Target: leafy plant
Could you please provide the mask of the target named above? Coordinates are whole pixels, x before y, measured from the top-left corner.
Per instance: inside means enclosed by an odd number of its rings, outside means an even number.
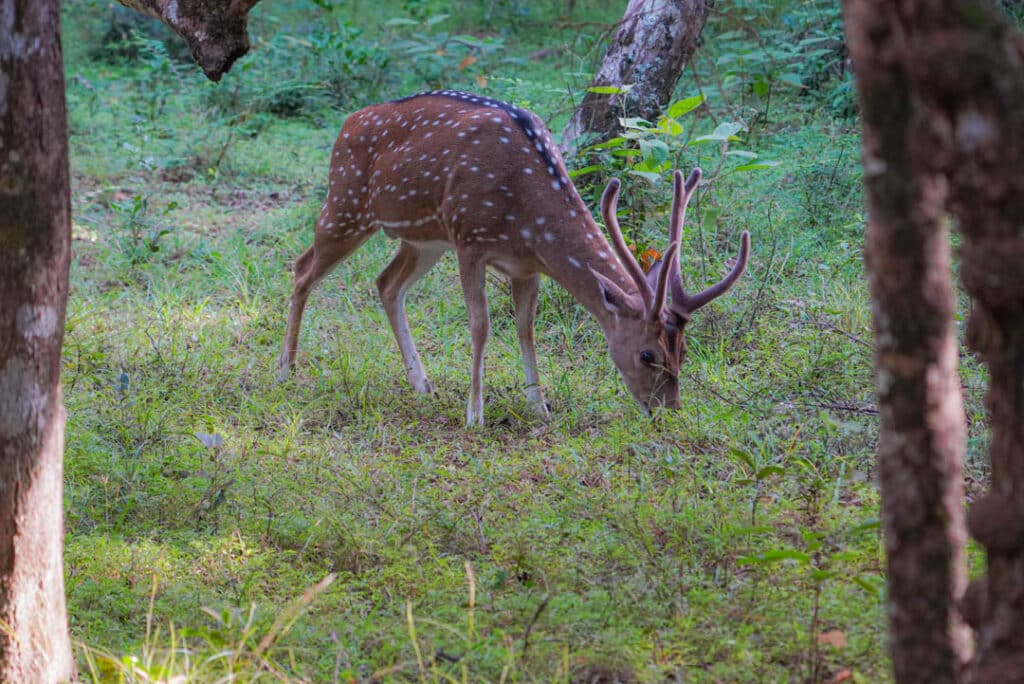
[[[843,150],[832,159],[812,159],[798,166],[796,172],[797,189],[804,220],[808,226],[821,230],[831,231],[838,237],[847,238],[862,233],[859,208],[861,178],[854,159]]]
[[[764,121],[770,118],[773,98],[780,90],[804,94],[815,93],[829,103],[838,116],[850,116],[854,93],[846,85],[849,71],[846,67],[846,53],[838,3],[816,0],[784,6],[764,0],[745,0],[731,5],[717,20],[726,26],[716,35],[715,78],[727,102],[734,102],[734,95],[739,94],[741,107],[754,106],[759,110],[758,119]],[[838,78],[839,86],[831,85]]]
[[[130,198],[110,201],[110,207],[120,219],[120,224],[114,236],[121,253],[132,267],[151,260],[152,256],[160,251],[163,238],[173,232],[173,228],[166,223],[167,216],[179,206],[173,201],[168,203],[154,213],[150,208],[148,194],[138,193]]]
[[[701,158],[704,146],[716,147],[719,155],[717,165],[709,175],[709,181],[723,174],[743,173],[777,166],[777,162],[761,159],[755,152],[729,149],[732,144],[740,141],[739,134],[747,128],[739,121],[722,121],[710,133],[692,136],[694,124],[683,126],[687,116],[696,111],[705,101],[704,95],[699,93],[670,104],[655,123],[631,116],[619,120],[624,132],[608,140],[585,147],[579,153],[589,164],[569,171],[571,176],[591,183],[601,176],[623,177],[626,202],[619,214],[634,216],[633,227],[625,229],[624,236],[637,254],[647,254],[664,240],[664,225],[652,226],[653,238],[648,238],[643,226],[636,218],[654,214],[663,215],[662,210],[670,199],[664,192],[674,171],[692,165],[694,157]],[[624,92],[629,87],[606,86],[591,89],[603,93]]]
[[[876,574],[860,572],[856,565],[863,562],[863,553],[850,547],[863,538],[874,538],[880,526],[879,520],[870,519],[838,534],[829,534],[816,530],[804,528],[799,530],[800,544],[767,549],[755,554],[737,558],[737,565],[766,567],[781,564],[790,564],[799,569],[798,581],[812,598],[811,614],[807,624],[807,644],[804,656],[806,667],[805,681],[821,681],[825,667],[820,647],[823,643],[845,643],[845,638],[839,641],[835,634],[821,633],[821,600],[826,584],[833,582],[849,582],[859,587],[876,602],[882,599],[882,588]]]
[[[391,84],[390,68],[392,52],[387,45],[367,38],[361,28],[328,12],[328,17],[303,35],[278,34],[261,46],[260,54],[244,56],[234,70],[243,76],[223,86],[207,89],[204,96],[220,116],[248,117],[263,113],[280,118],[319,117],[332,108],[345,109],[364,105],[379,99],[381,91]]]
[[[111,64],[134,63],[138,58],[146,40],[159,40],[167,51],[175,60],[186,63],[192,59],[186,43],[170,29],[158,20],[117,4],[112,4],[93,2],[92,5],[107,4],[105,11],[101,13],[89,8],[85,12],[82,7],[75,8],[78,21],[89,24],[92,31],[96,32],[88,53],[95,59]]]
[[[402,56],[420,83],[424,83],[432,89],[473,81],[476,88],[486,88],[488,74],[499,62],[498,58],[505,50],[504,39],[497,37],[478,37],[466,34],[451,34],[436,28],[450,17],[446,14],[436,14],[419,20],[399,17],[389,20],[386,25],[397,32],[400,37],[392,46],[393,50]]]

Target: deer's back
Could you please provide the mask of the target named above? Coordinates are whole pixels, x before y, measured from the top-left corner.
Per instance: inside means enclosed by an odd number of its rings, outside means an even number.
[[[566,175],[565,167],[545,125],[533,113],[490,99],[454,91],[437,91],[368,107],[352,114],[344,124],[333,151],[330,198],[340,203],[342,218],[383,229],[389,236],[415,242],[443,239],[453,246],[489,244],[513,251],[529,250],[530,239],[537,233],[539,239],[558,224],[559,215],[583,204]]]

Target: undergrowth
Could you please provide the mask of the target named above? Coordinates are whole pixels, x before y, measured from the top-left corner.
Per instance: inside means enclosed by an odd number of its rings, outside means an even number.
[[[878,424],[871,378],[871,330],[863,268],[858,144],[836,11],[826,2],[738,2],[716,15],[674,101],[701,97],[668,133],[637,123],[634,137],[585,161],[600,176],[629,176],[623,216],[635,241],[658,247],[665,240],[669,170],[703,164],[709,178],[693,203],[683,241],[684,279],[693,287],[719,279],[743,229],[754,235],[750,270],[731,293],[694,317],[679,411],[643,415],[625,391],[594,322],[562,290],[545,281],[537,324],[541,374],[552,410],[551,422],[537,422],[526,409],[508,284],[489,278],[493,329],[487,360],[487,428],[463,428],[470,341],[453,258],[447,257],[409,294],[409,318],[437,395],[427,398],[412,393],[373,282],[394,249],[378,235],[319,285],[307,310],[296,374],[282,385],[274,381],[295,257],[307,246],[324,191],[330,145],[348,110],[437,85],[470,88],[532,108],[559,128],[586,82],[617,10],[595,2],[318,2],[259,4],[253,14],[254,50],[218,85],[208,84],[154,32],[131,32],[127,49],[111,51],[105,2],[65,2],[75,249],[65,345],[67,592],[81,675],[88,680],[129,682],[282,681],[883,681],[889,677],[884,641],[883,577],[873,459]],[[984,441],[979,370],[964,356],[973,459]],[[583,189],[591,207],[600,184]],[[970,477],[985,477],[972,459]]]

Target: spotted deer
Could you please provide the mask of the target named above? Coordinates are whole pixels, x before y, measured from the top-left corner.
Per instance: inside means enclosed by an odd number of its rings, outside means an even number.
[[[602,196],[601,209],[612,243],[607,242],[568,176],[565,164],[545,125],[536,115],[502,102],[469,93],[440,90],[367,107],[349,116],[333,148],[328,194],[316,224],[313,245],[298,258],[283,351],[279,359],[279,379],[285,379],[294,365],[301,319],[312,286],[378,230],[400,241],[398,252],[376,280],[380,298],[401,351],[408,380],[417,393],[433,391],[410,333],[404,303],[406,292],[449,250],[455,250],[472,340],[471,380],[466,417],[467,426],[483,424],[483,359],[490,326],[484,274],[487,266],[509,276],[529,407],[542,417],[549,413],[539,382],[533,331],[541,273],[555,280],[596,318],[607,339],[610,353],[632,395],[645,408],[679,406],[678,368],[686,350],[683,329],[694,311],[729,290],[747,267],[750,237],[743,232],[737,262],[720,282],[697,294],[686,294],[682,285],[677,256],[686,206],[701,178],[696,168],[686,180],[676,171],[668,250],[646,276],[626,246],[616,217],[619,181],[612,179]]]

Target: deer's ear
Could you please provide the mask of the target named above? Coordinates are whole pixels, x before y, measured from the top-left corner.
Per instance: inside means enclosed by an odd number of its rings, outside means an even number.
[[[598,284],[604,305],[610,312],[625,315],[639,311],[643,312],[643,302],[639,296],[625,292],[613,281],[597,271],[590,269]]]
[[[681,335],[683,330],[690,320],[690,314],[683,312],[670,309],[668,311],[667,323]]]
[[[647,272],[645,277],[648,284],[652,291],[656,289],[660,273],[664,265],[664,260],[660,259],[654,263]]]

